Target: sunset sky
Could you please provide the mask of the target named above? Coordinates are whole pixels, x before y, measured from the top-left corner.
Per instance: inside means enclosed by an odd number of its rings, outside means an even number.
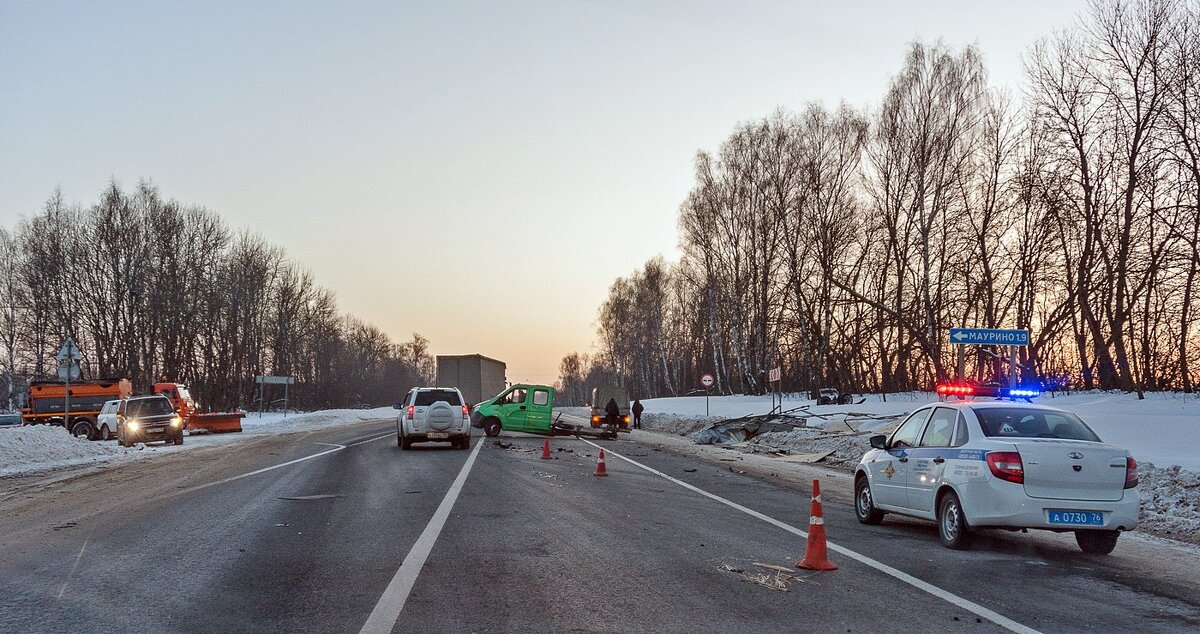
[[[435,353],[481,353],[507,362],[509,380],[553,382],[563,354],[592,350],[597,310],[613,280],[658,254],[676,258],[676,212],[691,185],[695,151],[716,149],[737,123],[816,101],[875,107],[912,39],[980,44],[995,86],[1021,91],[1021,55],[1032,42],[1072,22],[1085,2],[512,2],[129,2],[52,3],[0,1],[0,227],[36,212],[56,186],[71,200],[91,204],[112,177],[127,187],[148,178],[168,197],[211,208],[237,228],[248,228],[280,246],[337,294],[342,309],[382,328],[398,341],[418,332],[430,339]]]

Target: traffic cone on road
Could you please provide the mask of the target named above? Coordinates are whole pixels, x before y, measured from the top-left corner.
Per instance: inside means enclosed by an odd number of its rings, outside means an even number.
[[[549,440],[545,438],[542,452],[541,459],[552,459]]]
[[[605,457],[604,450],[600,449],[598,456],[598,460],[596,470],[594,474],[596,476],[607,476]]]
[[[820,492],[819,480],[814,480],[811,507],[809,528],[804,559],[796,563],[794,567],[815,570],[836,570],[837,566],[828,560],[826,538]]]

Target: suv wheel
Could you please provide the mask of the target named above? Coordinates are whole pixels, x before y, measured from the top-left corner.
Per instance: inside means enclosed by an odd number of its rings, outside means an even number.
[[[499,435],[501,431],[501,422],[495,418],[490,418],[484,421],[484,430],[487,437],[495,437]]]
[[[409,450],[412,444],[411,440],[407,438],[402,434],[399,438],[399,445],[402,450]]]
[[[954,492],[947,492],[940,502],[938,516],[939,536],[943,545],[949,548],[957,550],[966,550],[970,545],[973,535],[963,512],[960,501]]]
[[[1075,534],[1078,545],[1083,552],[1090,554],[1109,554],[1114,550],[1119,537],[1119,531],[1115,530],[1077,530]]]
[[[461,437],[456,443],[458,448],[462,450],[466,450],[470,448],[471,444],[471,437],[469,434]]]
[[[101,426],[99,434],[99,438],[104,441],[112,440],[113,436],[107,424]]]
[[[876,525],[881,523],[884,515],[885,514],[873,505],[873,499],[868,479],[864,476],[860,476],[856,479],[855,486],[855,505],[856,517],[860,523],[871,525]]]

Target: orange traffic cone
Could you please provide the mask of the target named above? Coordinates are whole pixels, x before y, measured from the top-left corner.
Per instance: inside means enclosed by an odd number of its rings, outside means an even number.
[[[593,474],[596,476],[607,476],[605,457],[604,450],[600,449],[598,457],[598,461],[595,473]]]
[[[545,438],[542,452],[541,459],[552,459],[549,440]]]
[[[811,506],[810,521],[805,556],[803,560],[794,565],[798,568],[817,570],[836,570],[837,566],[828,560],[826,538],[820,494],[819,480],[814,480]]]

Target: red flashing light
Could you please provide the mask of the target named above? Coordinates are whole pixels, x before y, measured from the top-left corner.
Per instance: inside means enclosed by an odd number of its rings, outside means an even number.
[[[974,387],[965,385],[941,384],[937,386],[937,393],[941,395],[956,395],[958,396],[971,395],[975,393]]]
[[[1000,479],[1019,484],[1023,484],[1024,478],[1023,466],[1019,452],[991,452],[986,455],[986,461],[993,475]]]
[[[1124,488],[1127,489],[1133,488],[1137,486],[1139,481],[1138,474],[1138,466],[1136,460],[1131,456],[1127,456],[1126,467],[1126,476]]]

